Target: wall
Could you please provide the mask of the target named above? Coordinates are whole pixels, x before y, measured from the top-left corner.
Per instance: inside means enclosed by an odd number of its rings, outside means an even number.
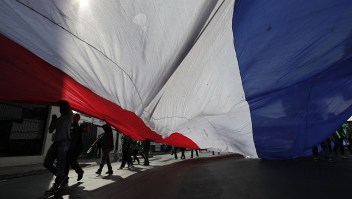
[[[52,136],[53,135],[48,132],[48,128],[51,120],[51,115],[53,114],[57,114],[55,115],[60,116],[59,107],[55,106],[51,107],[49,111],[48,118],[46,126],[45,131],[44,145],[42,153],[40,156],[28,156],[8,157],[1,157],[0,160],[0,167],[16,166],[27,165],[36,164],[40,164],[44,162],[45,155],[49,148],[52,142],[51,140]]]

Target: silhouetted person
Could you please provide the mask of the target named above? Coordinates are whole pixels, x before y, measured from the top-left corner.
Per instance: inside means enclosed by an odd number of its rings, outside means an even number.
[[[174,159],[178,159],[177,153],[178,149],[178,147],[173,147],[171,155],[174,155]]]
[[[333,137],[334,142],[335,144],[334,148],[334,152],[337,153],[337,149],[341,150],[340,151],[340,154],[342,159],[347,159],[347,156],[346,158],[344,148],[343,141],[345,138],[345,134],[342,126],[338,128],[336,132],[332,135]]]
[[[352,121],[348,121],[344,124],[346,125],[345,131],[346,129],[346,134],[348,142],[349,142],[348,147],[350,154],[352,154]]]
[[[96,174],[100,175],[105,164],[106,162],[108,169],[109,170],[105,173],[110,175],[113,174],[112,166],[111,165],[109,155],[110,151],[113,150],[114,145],[113,142],[113,138],[112,129],[111,127],[108,123],[102,126],[104,133],[101,138],[102,148],[102,156],[99,168],[96,173]]]
[[[135,140],[131,143],[133,143],[132,146],[132,150],[133,148],[132,152],[133,158],[133,162],[137,161],[138,164],[140,164],[140,161],[138,157],[137,156],[139,152],[139,146],[138,141]]]
[[[121,138],[122,140],[122,163],[121,161],[120,169],[122,169],[124,168],[126,163],[128,164],[128,169],[132,168],[133,166],[131,155],[131,152],[132,138],[126,135],[125,135]]]
[[[48,151],[45,158],[44,163],[44,167],[50,171],[56,176],[54,184],[52,186],[46,193],[52,194],[57,192],[63,183],[66,179],[65,170],[66,161],[67,157],[67,152],[69,148],[70,140],[70,130],[73,119],[73,113],[71,107],[67,101],[59,101],[60,113],[61,114],[59,118],[55,115],[53,115],[49,128],[49,133],[53,133],[55,130],[55,134],[53,136],[53,142]],[[53,165],[56,159],[56,166]]]
[[[328,138],[327,138],[323,141],[320,143],[322,149],[323,149],[325,156],[325,157],[328,161],[329,162],[333,162],[332,155],[331,140],[329,136]],[[313,159],[314,161],[318,161],[319,159],[319,154],[318,147],[317,145],[312,148]]]
[[[70,141],[70,146],[67,155],[66,166],[65,171],[65,175],[68,176],[69,171],[70,167],[75,170],[76,173],[78,174],[77,181],[81,180],[84,172],[80,166],[77,160],[80,155],[82,152],[83,146],[82,135],[83,131],[86,131],[88,124],[84,123],[79,126],[80,115],[76,113],[73,117],[73,122],[71,126]],[[67,181],[68,183],[68,177],[67,179],[66,183]]]
[[[148,140],[145,140],[143,144],[144,160],[144,166],[148,166],[150,165],[149,158],[150,142],[150,140],[146,139]]]
[[[181,159],[185,159],[185,148],[180,148],[181,154]]]
[[[199,157],[198,150],[194,149],[191,149],[191,158],[193,158],[193,152],[195,151],[197,157]]]

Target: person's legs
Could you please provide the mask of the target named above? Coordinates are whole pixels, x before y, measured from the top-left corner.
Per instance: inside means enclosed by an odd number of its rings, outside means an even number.
[[[174,148],[174,158],[177,159],[178,159],[177,153],[177,149],[179,148],[175,147]]]
[[[321,146],[324,152],[325,156],[325,157],[328,161],[329,162],[333,162],[332,155],[331,146],[329,142],[328,140],[323,140],[325,141],[321,142]],[[330,147],[328,146],[330,145]]]
[[[137,158],[138,150],[134,150],[133,153],[133,162],[137,161],[138,165],[140,162],[138,156]]]
[[[108,151],[103,153],[106,153],[106,162],[108,169],[109,170],[105,173],[112,175],[110,174],[114,174],[113,173],[112,167],[110,162],[109,153],[111,151]]]
[[[313,160],[316,161],[318,160],[318,148],[319,147],[315,146],[312,148],[312,152]]]
[[[55,184],[59,186],[61,186],[62,182],[64,181],[66,177],[65,172],[65,168],[66,164],[67,154],[69,142],[60,142],[58,145],[58,150],[56,166],[56,172],[57,176],[55,180]]]
[[[77,181],[81,180],[83,176],[84,171],[83,170],[80,166],[77,160],[79,156],[81,153],[81,151],[79,150],[74,150],[70,153],[69,151],[68,155],[70,156],[69,161],[70,161],[69,164],[70,165],[72,169],[74,169],[77,174],[78,174]]]
[[[58,142],[60,143],[55,143],[55,148],[57,152],[56,165],[56,170],[55,168],[56,176],[55,181],[51,188],[47,191],[45,192],[52,194],[52,193],[56,193],[63,184],[66,179],[65,170],[66,165],[67,153],[69,145],[69,142]]]
[[[130,168],[133,167],[133,164],[131,155],[129,154],[127,158],[128,167]]]
[[[338,143],[340,152],[342,158],[345,159],[347,159],[346,155],[345,157],[345,152],[343,142],[343,138],[340,138],[339,141],[339,145]]]
[[[145,158],[145,156],[143,151],[141,151],[140,154],[141,155],[144,160]]]
[[[146,150],[145,151],[144,157],[145,156],[144,166],[149,166],[149,152],[150,151]]]
[[[137,154],[135,157],[137,161],[138,164],[140,164],[140,161],[138,157],[137,158]]]
[[[127,162],[128,155],[126,151],[123,151],[122,156],[122,161],[120,167],[120,169],[122,169],[126,166],[125,165]]]
[[[185,149],[181,149],[181,159],[185,159]]]
[[[103,168],[107,160],[108,156],[108,154],[103,151],[102,154],[102,156],[99,168],[96,173],[100,175]]]
[[[83,171],[79,164],[77,160],[80,154],[80,152],[78,151],[72,151],[72,153],[69,153],[70,157],[69,159],[70,161],[70,165],[72,169],[74,169],[77,174],[82,173]]]
[[[65,167],[65,168],[64,172],[66,176],[68,176],[70,167],[70,165],[71,159],[70,161],[71,157],[71,153],[72,152],[68,151],[67,156]]]
[[[53,144],[52,144],[47,152],[43,165],[46,169],[47,169],[52,173],[55,175],[56,175],[56,166],[55,168],[54,163],[57,157],[57,150],[55,145]]]
[[[68,182],[68,176],[70,168],[70,164],[72,169],[72,163],[71,165],[72,159],[72,155],[73,155],[71,150],[68,150],[67,155],[65,166],[64,172],[65,174],[65,176],[67,176],[64,182],[65,183],[67,184]]]

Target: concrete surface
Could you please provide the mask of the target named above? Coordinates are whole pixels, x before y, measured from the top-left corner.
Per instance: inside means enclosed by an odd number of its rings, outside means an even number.
[[[352,168],[352,156],[347,160],[338,159],[333,163],[328,163],[325,159],[315,162],[310,158],[282,161],[267,161],[256,159],[245,159],[237,155],[217,155],[213,156],[209,153],[201,153],[199,158],[189,159],[190,155],[188,151],[186,160],[174,160],[170,154],[155,156],[151,160],[151,166],[135,165],[134,170],[116,170],[121,163],[113,163],[114,174],[110,176],[106,175],[99,176],[95,174],[98,166],[89,166],[84,169],[85,174],[81,182],[76,181],[77,175],[71,170],[70,175],[70,183],[55,195],[45,195],[44,191],[49,188],[53,180],[52,174],[46,173],[10,179],[0,182],[0,196],[7,199],[28,198],[78,198],[91,199],[96,198],[103,199],[107,198],[130,199],[192,199],[196,198],[203,199],[251,199],[255,198],[262,199],[314,199],[349,198],[351,194]],[[104,173],[107,169],[105,166]]]

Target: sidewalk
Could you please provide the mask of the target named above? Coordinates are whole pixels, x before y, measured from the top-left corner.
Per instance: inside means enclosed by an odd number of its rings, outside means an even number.
[[[113,198],[126,199],[142,198],[146,199],[165,198],[179,198],[188,199],[200,198],[204,199],[225,198],[232,199],[235,195],[237,199],[258,198],[269,199],[308,199],[317,198],[321,199],[346,198],[350,196],[350,186],[352,158],[346,159],[337,158],[335,162],[331,163],[323,159],[315,161],[310,157],[291,160],[275,160],[247,159],[237,154],[217,154],[213,156],[211,152],[201,152],[198,158],[190,159],[190,152],[186,152],[186,161],[179,159],[175,160],[171,154],[156,155],[150,158],[150,166],[136,165],[131,169],[118,169],[122,162],[112,162],[113,175],[104,174],[107,170],[106,165],[101,175],[97,175],[98,164],[93,162],[84,168],[84,175],[81,181],[77,181],[77,174],[71,170],[69,174],[69,183],[63,187],[57,194],[50,196],[44,193],[54,183],[54,176],[49,172],[4,180],[0,180],[0,198],[21,199],[42,199],[47,198],[74,199],[109,199]]]
[[[100,176],[95,173],[97,171],[99,159],[85,159],[78,160],[83,167],[84,173],[83,178],[79,181],[77,181],[77,174],[71,169],[68,178],[69,176],[69,183],[63,187],[59,194],[59,198],[67,199],[72,198],[82,198],[86,199],[91,198],[112,198],[106,195],[106,189],[116,190],[120,187],[128,187],[131,185],[128,179],[135,180],[141,178],[147,177],[152,173],[158,173],[168,166],[165,165],[173,166],[175,162],[189,163],[193,164],[199,161],[205,161],[209,159],[226,158],[228,154],[216,154],[213,156],[211,152],[207,152],[203,151],[199,153],[199,157],[196,157],[190,161],[190,150],[185,153],[186,158],[185,161],[179,158],[175,160],[173,155],[169,153],[165,154],[155,155],[149,158],[150,162],[150,166],[144,166],[141,158],[141,164],[134,164],[134,167],[130,169],[119,169],[121,163],[120,161],[112,163],[113,175],[104,174],[107,170],[106,164]],[[44,194],[44,191],[49,189],[54,182],[54,176],[40,165],[31,165],[25,166],[0,168],[0,194],[1,198],[21,199],[26,198],[48,198],[48,195]],[[153,185],[157,182],[150,178],[150,185]],[[178,157],[182,154],[179,152]]]
[[[5,167],[0,167],[0,181],[14,178],[27,176],[40,174],[48,172],[42,164],[36,164],[32,165],[17,166]],[[179,159],[174,160],[174,156],[168,153],[166,154],[156,154],[149,158],[151,166],[160,166],[173,163],[175,162],[182,161],[180,158],[181,153],[178,152]],[[83,169],[90,167],[98,166],[99,162],[100,162],[100,158],[92,158],[88,159],[80,159],[78,160],[80,164]],[[211,152],[200,151],[199,156],[202,157],[211,157],[213,156]],[[115,170],[117,169],[121,163],[120,161],[111,162]],[[185,151],[186,159],[190,159],[190,151]],[[143,166],[143,157],[138,156],[141,162],[139,166]],[[109,160],[114,160],[112,153]],[[214,156],[218,156],[217,154]],[[197,158],[196,156],[193,157]]]
[[[27,176],[40,174],[48,172],[44,167],[42,163],[40,164],[35,164],[19,166],[0,167],[0,181],[3,180]],[[79,159],[80,166],[83,168],[92,166],[96,166],[100,160],[100,159],[96,158],[98,159]]]

